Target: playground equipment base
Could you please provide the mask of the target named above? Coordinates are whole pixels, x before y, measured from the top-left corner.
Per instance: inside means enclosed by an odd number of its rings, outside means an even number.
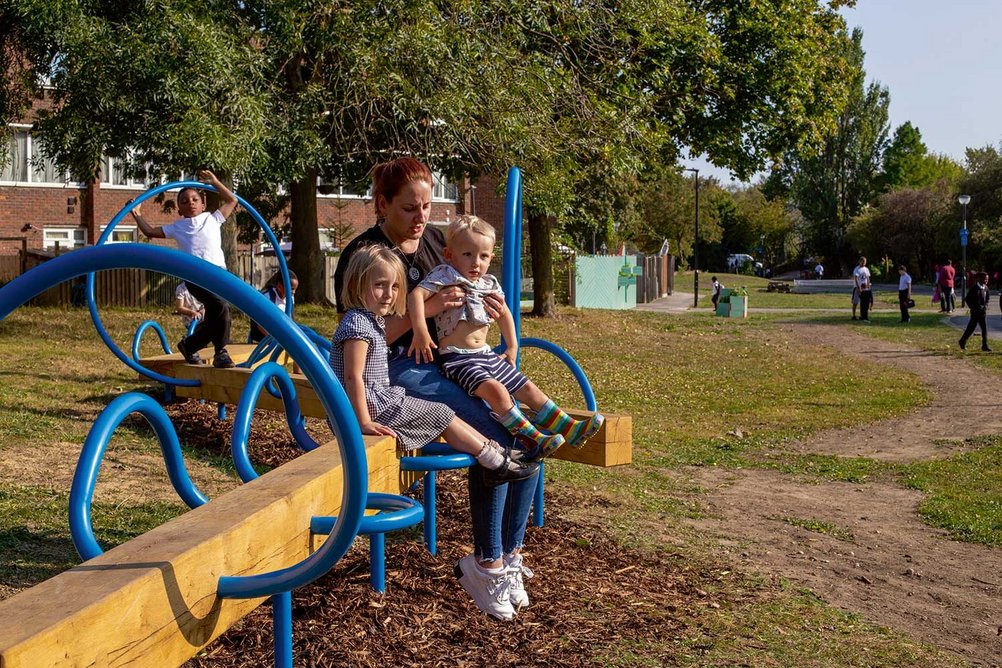
[[[251,370],[245,368],[217,369],[205,364],[196,366],[185,363],[179,353],[142,359],[141,364],[163,375],[183,379],[199,380],[201,384],[196,387],[176,387],[176,396],[199,399],[236,406]],[[632,416],[604,413],[606,420],[598,433],[581,448],[561,447],[551,458],[603,467],[632,464]],[[321,402],[304,376],[297,374],[290,374],[294,384],[302,413],[308,417],[325,418]],[[265,410],[285,411],[281,400],[263,391],[256,406]],[[229,346],[229,353],[238,364],[247,359],[255,346],[248,344]],[[591,412],[571,409],[567,411],[572,417],[579,419],[591,416]],[[211,349],[206,349],[202,354],[203,359],[211,359]]]

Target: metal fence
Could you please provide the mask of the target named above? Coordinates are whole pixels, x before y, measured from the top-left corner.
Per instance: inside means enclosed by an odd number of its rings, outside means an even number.
[[[165,307],[173,305],[175,292],[180,280],[176,277],[142,269],[119,269],[99,272],[95,276],[95,296],[98,304],[102,306],[141,308],[150,306]],[[243,253],[238,256],[235,274],[243,280],[260,289],[270,277],[278,271],[279,265],[276,257]],[[61,253],[58,248],[54,251],[26,250],[11,254],[0,254],[0,284],[7,282],[47,260]],[[80,277],[47,290],[30,302],[34,305],[45,306],[81,306],[85,304],[85,279]],[[333,303],[334,295],[333,277],[338,258],[334,256],[325,256],[323,279],[327,298]]]

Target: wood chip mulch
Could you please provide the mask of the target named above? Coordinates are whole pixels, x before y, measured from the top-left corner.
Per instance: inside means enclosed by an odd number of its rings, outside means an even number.
[[[592,501],[547,489],[545,526],[528,528],[524,561],[536,574],[526,583],[532,606],[521,611],[514,622],[500,622],[480,613],[453,575],[453,563],[471,550],[465,472],[439,474],[438,557],[431,556],[422,544],[420,527],[386,536],[387,588],[383,596],[369,587],[368,542],[362,537],[329,575],[293,593],[294,660],[297,666],[592,666],[618,664],[633,650],[643,665],[674,665],[681,647],[673,641],[692,634],[701,608],[719,606],[705,590],[716,578],[712,569],[687,562],[674,552],[651,553],[623,549],[607,535],[561,516],[560,507],[592,506]],[[266,602],[186,665],[193,667],[273,666],[272,607]],[[217,421],[214,407],[189,402],[169,407],[184,444],[228,455],[230,424]],[[250,451],[255,460],[275,467],[299,453],[282,420],[259,412],[256,416]],[[328,429],[322,422],[313,428]]]

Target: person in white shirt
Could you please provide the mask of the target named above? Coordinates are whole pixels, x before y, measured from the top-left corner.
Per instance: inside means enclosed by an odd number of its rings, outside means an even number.
[[[175,291],[175,302],[174,313],[181,316],[186,330],[190,327],[193,320],[200,320],[204,315],[204,307],[199,301],[194,298],[188,290],[183,280],[177,287]]]
[[[898,294],[899,298],[899,305],[901,313],[901,322],[906,323],[910,321],[909,309],[912,296],[912,279],[908,273],[905,265],[898,266],[899,278]]]
[[[152,226],[144,220],[139,205],[131,212],[142,232],[149,238],[173,238],[180,249],[226,270],[221,238],[221,226],[233,212],[238,202],[236,197],[210,170],[204,169],[197,172],[198,180],[213,186],[221,199],[220,207],[212,213],[205,213],[206,202],[202,191],[194,187],[183,188],[177,195],[177,206],[182,218],[166,226]],[[202,364],[199,351],[211,342],[214,348],[213,367],[230,369],[234,364],[226,348],[230,338],[231,318],[228,303],[210,291],[185,280],[188,290],[204,307],[204,317],[191,335],[182,339],[177,346],[188,364]]]
[[[860,320],[864,322],[870,322],[868,315],[870,306],[872,305],[872,288],[871,275],[869,270],[866,266],[867,262],[866,258],[861,256],[859,259],[858,266],[853,270],[854,285],[859,292],[860,312]]]

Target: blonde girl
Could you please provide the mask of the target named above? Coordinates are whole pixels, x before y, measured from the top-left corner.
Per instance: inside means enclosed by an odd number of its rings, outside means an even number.
[[[403,388],[391,385],[389,380],[384,317],[406,314],[405,276],[403,263],[392,250],[384,246],[370,245],[356,251],[348,262],[340,301],[346,308],[332,341],[330,363],[347,394],[363,434],[395,436],[405,450],[417,449],[442,436],[456,450],[473,455],[498,483],[524,479],[535,474],[539,466],[512,459],[510,450],[478,433],[444,404],[407,396]]]

